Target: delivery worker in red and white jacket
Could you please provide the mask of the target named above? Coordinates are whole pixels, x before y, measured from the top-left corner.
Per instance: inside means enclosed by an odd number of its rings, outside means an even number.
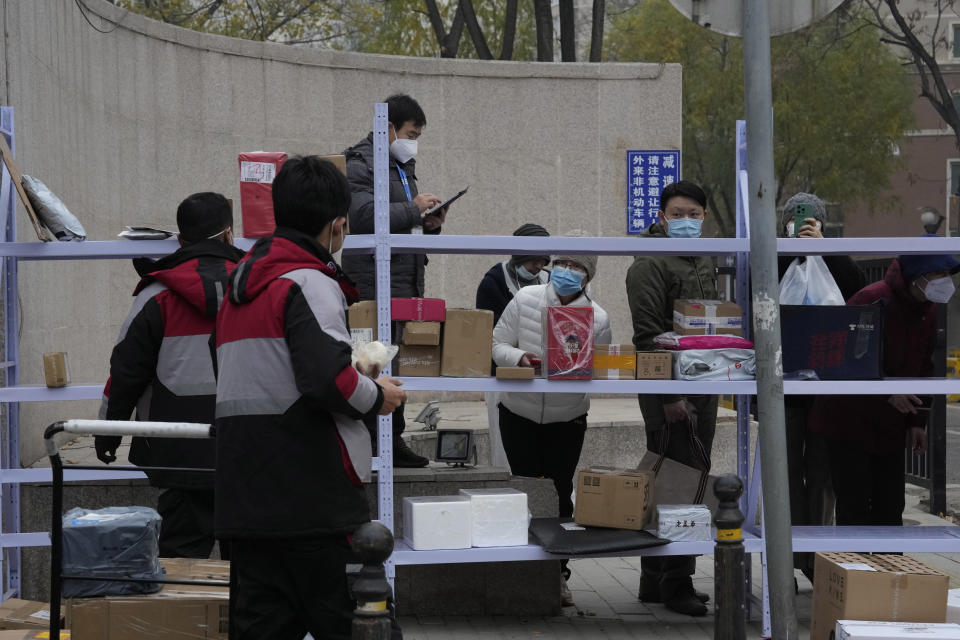
[[[137,261],[137,267],[143,275],[134,293],[136,297],[111,356],[110,377],[104,389],[100,419],[129,420],[135,409],[137,420],[213,423],[216,385],[208,342],[226,286],[228,274],[244,253],[232,246],[232,215],[229,202],[220,194],[207,192],[190,195],[177,208],[180,250],[155,262]],[[161,516],[160,556],[208,558],[213,546],[214,479],[212,473],[147,472],[152,484],[165,490],[159,496],[158,509]],[[212,468],[216,465],[214,440],[156,438],[134,438],[129,455],[130,462],[142,466]],[[121,438],[117,436],[96,436],[95,445],[98,458],[106,463],[114,462]]]
[[[352,559],[347,537],[371,517],[362,482],[370,480],[372,449],[364,417],[389,414],[406,398],[398,380],[382,376],[375,381],[358,373],[351,363],[351,343],[345,312],[357,293],[334,258],[344,244],[350,193],[346,178],[329,162],[313,156],[289,159],[275,177],[272,196],[277,227],[273,236],[258,240],[232,274],[216,327],[217,383],[217,471],[216,534],[230,541],[233,579],[230,639],[301,638],[309,631],[315,638],[350,639],[353,604],[346,582],[346,564]]]

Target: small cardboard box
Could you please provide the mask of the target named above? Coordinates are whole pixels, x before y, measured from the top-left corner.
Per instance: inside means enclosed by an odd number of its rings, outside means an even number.
[[[158,640],[180,640],[187,638],[202,640],[228,640],[229,589],[225,587],[165,584],[158,593],[133,596],[115,596],[71,599],[67,601],[67,613],[73,638],[80,640],[86,638],[100,640],[127,640],[144,637],[145,630],[149,630],[150,638]],[[167,579],[211,580],[229,582],[229,562],[194,559],[165,559],[161,561],[167,571]]]
[[[445,322],[446,318],[446,305],[444,300],[428,298],[391,298],[391,315],[393,321]]]
[[[409,321],[403,324],[401,343],[407,345],[415,345],[436,346],[440,345],[441,331],[442,324],[439,322],[427,322]]]
[[[654,485],[655,475],[653,471],[644,470],[595,467],[588,470],[583,470],[578,473],[576,489],[575,522],[582,525],[641,530],[650,518],[654,507]]]
[[[63,387],[69,384],[69,373],[67,365],[67,356],[66,352],[43,353],[44,373],[46,386],[52,388]]]
[[[674,302],[673,322],[674,332],[683,335],[709,335],[724,334],[742,336],[742,312],[738,304],[717,300],[679,299]]]
[[[874,555],[845,553],[817,553],[815,560],[815,578],[811,622],[811,640],[830,640],[837,621],[854,619],[901,622],[945,622],[949,576],[913,558],[896,555]]]
[[[496,379],[522,380],[533,380],[535,376],[535,371],[533,367],[496,367]]]
[[[348,309],[348,323],[350,330],[352,340],[359,342],[370,342],[378,339],[377,322],[377,303],[374,301],[362,301],[352,304]]]
[[[608,344],[604,345],[594,345],[593,379],[634,379],[636,367],[636,353],[634,345],[617,345]]]
[[[953,624],[866,621],[846,620],[839,620],[836,625],[835,636],[836,640],[914,640],[918,639],[955,640],[960,640],[960,625]]]
[[[0,604],[0,630],[23,630],[36,629],[40,630],[49,629],[50,619],[49,603],[29,601],[15,598],[10,598]]]
[[[474,378],[489,377],[492,350],[493,314],[490,310],[450,309],[446,313],[446,320],[444,324],[441,372],[441,376]]]
[[[396,368],[395,375],[403,377],[440,377],[441,365],[441,350],[440,346],[410,345],[399,345],[399,350],[396,361]]]
[[[665,351],[642,351],[636,353],[636,379],[647,379],[668,380],[672,378],[672,372],[673,368],[672,361],[673,357],[671,352]]]

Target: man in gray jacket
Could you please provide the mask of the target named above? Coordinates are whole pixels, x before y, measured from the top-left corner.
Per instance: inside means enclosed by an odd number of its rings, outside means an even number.
[[[389,203],[390,232],[394,234],[426,233],[439,234],[446,215],[446,208],[434,215],[423,215],[428,209],[442,202],[435,195],[418,192],[415,159],[418,141],[426,124],[426,117],[420,105],[408,95],[397,94],[385,99],[388,106],[389,170]],[[374,185],[373,136],[372,131],[366,138],[344,151],[352,197],[349,213],[350,234],[374,234]],[[424,269],[428,257],[423,254],[397,253],[391,257],[391,296],[401,298],[424,297]],[[372,254],[344,255],[342,262],[343,269],[356,285],[360,300],[376,300],[376,278],[374,258]],[[428,460],[410,450],[400,436],[405,427],[402,405],[393,415],[394,467],[421,467],[428,465]],[[376,444],[376,420],[367,420],[372,439]]]

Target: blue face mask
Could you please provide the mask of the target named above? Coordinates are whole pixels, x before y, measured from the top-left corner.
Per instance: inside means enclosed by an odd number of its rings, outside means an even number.
[[[669,237],[678,238],[697,238],[701,236],[702,219],[688,218],[676,218],[667,221],[667,233]]]
[[[524,280],[533,280],[537,278],[539,274],[533,274],[526,269],[523,265],[518,265],[516,268],[516,273],[519,279]]]
[[[567,296],[580,292],[582,289],[582,284],[585,274],[579,273],[565,267],[555,267],[551,273],[550,279],[558,295]]]

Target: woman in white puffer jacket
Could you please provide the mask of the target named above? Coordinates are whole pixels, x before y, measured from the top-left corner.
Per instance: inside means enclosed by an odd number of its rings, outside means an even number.
[[[500,394],[500,432],[513,475],[551,478],[558,492],[560,517],[573,516],[573,478],[583,445],[589,401],[585,393],[512,393]],[[548,306],[594,307],[594,344],[607,344],[611,343],[611,330],[607,313],[587,295],[583,288],[595,277],[598,257],[591,255],[573,256],[559,256],[554,259],[550,282],[521,288],[505,309],[493,332],[493,359],[498,366],[532,366],[531,359],[542,359],[545,350],[541,339],[541,310]],[[570,573],[564,567],[565,577]]]

